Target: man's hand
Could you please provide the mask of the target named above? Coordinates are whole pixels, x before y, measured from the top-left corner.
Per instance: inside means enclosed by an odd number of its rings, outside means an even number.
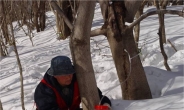
[[[107,103],[102,104],[105,106],[108,106],[109,110],[112,110],[111,106]]]

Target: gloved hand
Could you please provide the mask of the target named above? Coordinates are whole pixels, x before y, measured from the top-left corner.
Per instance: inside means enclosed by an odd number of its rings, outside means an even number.
[[[105,106],[108,106],[109,108],[109,110],[112,110],[111,106],[107,103],[102,104]]]

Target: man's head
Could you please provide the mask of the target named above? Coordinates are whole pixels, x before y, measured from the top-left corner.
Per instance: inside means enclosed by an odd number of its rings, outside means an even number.
[[[71,58],[69,58],[65,56],[56,56],[58,57],[54,57],[51,61],[51,65],[50,68],[47,73],[50,75],[55,77],[56,78],[60,85],[65,86],[70,84],[72,80],[73,74],[74,72],[75,74],[75,71],[70,59]]]

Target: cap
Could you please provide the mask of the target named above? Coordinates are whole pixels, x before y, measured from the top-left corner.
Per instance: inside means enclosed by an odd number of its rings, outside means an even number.
[[[54,57],[51,61],[51,65],[50,68],[47,73],[52,76],[61,75],[66,75],[75,73],[74,67],[71,62],[70,58],[69,58],[66,56],[56,56],[58,57]]]

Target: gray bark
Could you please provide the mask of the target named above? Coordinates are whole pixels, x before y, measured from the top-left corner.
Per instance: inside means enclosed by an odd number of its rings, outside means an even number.
[[[0,101],[0,110],[3,110],[3,108],[1,100]]]
[[[132,23],[134,19],[134,17],[141,4],[143,0],[124,0],[125,7],[126,13],[125,18],[125,22],[127,22]]]
[[[75,23],[74,26],[73,32],[71,36],[71,44],[70,42],[71,47],[72,55],[75,68],[79,85],[81,99],[83,104],[83,110],[92,110],[94,109],[94,105],[97,105],[99,101],[99,99],[96,82],[93,68],[92,67],[92,63],[90,49],[90,33],[91,29],[92,21],[94,14],[95,1],[80,1],[77,18]]]
[[[143,68],[139,57],[136,57],[130,60],[129,57],[133,57],[137,55],[138,54],[133,35],[133,29],[127,30],[126,29],[125,21],[121,18],[125,18],[124,14],[117,14],[120,13],[124,13],[122,9],[123,4],[120,2],[113,3],[114,9],[114,12],[112,7],[110,7],[108,11],[109,13],[109,18],[108,24],[110,24],[107,28],[107,36],[108,40],[111,50],[114,61],[118,75],[120,83],[121,83],[122,93],[123,99],[130,100],[143,99],[147,99],[152,97],[151,94],[149,87]],[[129,54],[126,53],[128,52]]]
[[[163,39],[163,34],[164,36],[163,32],[163,29],[165,30],[165,28],[163,28],[163,24],[164,23],[163,20],[163,15],[164,15],[161,11],[158,15],[159,19],[159,28],[158,33],[159,37],[159,41],[161,52],[163,56],[164,60],[164,64],[165,68],[169,71],[171,71],[171,70],[167,62],[168,58],[164,50],[163,42],[164,44]],[[159,7],[159,4],[157,0],[156,1],[156,3],[157,9],[161,9]]]
[[[134,37],[135,35],[134,39],[135,37],[135,42],[138,49],[139,36],[140,32],[140,21],[134,28],[134,34],[135,32]],[[137,12],[135,16],[137,20],[143,13],[143,10],[145,5],[147,2],[148,1],[144,0]]]
[[[161,29],[162,27],[162,39],[163,43],[166,43],[166,39],[165,28],[165,24],[164,19],[165,15],[163,13],[158,17],[161,17],[161,22],[160,22],[162,26]],[[168,0],[163,0],[162,4],[161,5],[161,9],[162,9],[166,9],[167,3],[168,5]],[[157,9],[160,9],[160,8],[157,7]]]
[[[16,55],[17,63],[19,68],[20,74],[20,83],[21,85],[20,84],[21,88],[21,100],[22,110],[25,110],[24,97],[24,92],[23,77],[22,66],[20,60],[18,52],[16,45],[16,43],[14,35],[13,24],[12,25],[13,20],[11,19],[10,23],[11,21],[10,25],[11,31],[12,41],[11,41],[14,47],[14,51]]]

